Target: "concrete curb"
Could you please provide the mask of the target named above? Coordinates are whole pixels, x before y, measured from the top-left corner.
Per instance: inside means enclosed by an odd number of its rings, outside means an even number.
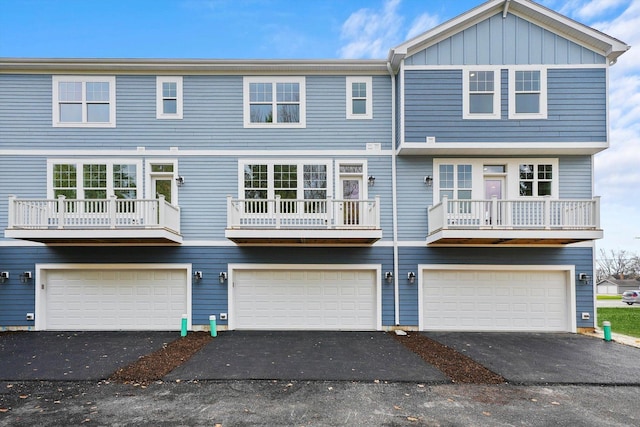
[[[611,334],[612,341],[618,343],[633,347],[640,348],[640,338],[633,337],[620,334],[616,333]],[[604,330],[597,328],[592,332],[579,332],[583,335],[595,338],[604,339]]]

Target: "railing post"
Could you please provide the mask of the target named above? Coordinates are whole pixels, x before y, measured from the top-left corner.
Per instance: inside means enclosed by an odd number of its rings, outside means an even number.
[[[375,223],[373,224],[377,229],[380,228],[380,196],[376,194],[375,199]]]
[[[232,206],[233,206],[232,202],[232,198],[231,194],[226,196],[227,202],[227,227],[230,228],[234,226],[233,219]]]
[[[326,225],[328,229],[333,228],[334,224],[334,202],[332,198],[332,196],[327,196],[326,201],[326,209],[325,207],[326,212],[325,213],[326,217],[325,222],[326,220]]]
[[[115,229],[116,227],[116,210],[117,212],[116,203],[117,196],[115,195],[110,195],[108,203],[110,229]]]
[[[449,211],[448,196],[444,195],[441,200],[443,216],[442,221],[442,229],[448,229]]]
[[[550,229],[551,227],[551,196],[546,195],[548,196],[544,196],[544,228],[546,229]]]
[[[491,198],[490,222],[490,224],[493,228],[497,227],[498,223],[499,223],[498,218],[498,199],[496,195],[493,195]]]
[[[275,199],[275,205],[274,209],[275,219],[275,229],[279,229],[281,225],[281,211],[280,196],[276,194]]]
[[[63,229],[65,224],[65,196],[63,195],[59,195],[57,199],[58,220],[58,224],[57,228],[59,229]],[[78,207],[76,207],[77,211]]]
[[[17,199],[15,195],[9,195],[8,206],[8,229],[12,229],[14,227],[15,223],[15,219],[16,199]]]
[[[166,217],[166,209],[165,196],[161,194],[160,194],[157,201],[158,205],[158,215],[157,217],[158,223],[157,225],[161,227],[165,227]]]
[[[601,198],[600,196],[596,196],[593,198],[594,202],[593,206],[594,212],[593,216],[594,220],[594,225],[596,229],[600,229],[600,206]]]

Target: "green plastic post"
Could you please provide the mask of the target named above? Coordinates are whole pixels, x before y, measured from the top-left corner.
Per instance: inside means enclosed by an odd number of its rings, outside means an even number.
[[[187,334],[187,321],[188,317],[187,314],[183,314],[181,322],[181,337],[185,337]]]
[[[209,318],[210,322],[210,326],[211,334],[212,337],[216,337],[217,335],[217,334],[216,315],[211,315]]]
[[[608,342],[611,341],[611,325],[610,321],[603,321],[604,339],[604,340]]]

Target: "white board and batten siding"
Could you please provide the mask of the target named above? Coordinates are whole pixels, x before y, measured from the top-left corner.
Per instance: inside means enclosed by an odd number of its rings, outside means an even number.
[[[191,265],[120,264],[116,265],[100,264],[81,264],[69,265],[52,264],[36,266],[36,330],[180,330],[182,317],[185,313],[188,317],[188,327],[191,327]]]
[[[419,287],[419,330],[445,331],[548,332],[576,332],[575,301],[574,277],[573,266],[508,266],[486,265],[422,265]]]
[[[299,330],[382,330],[381,321],[380,266],[318,265],[289,265],[229,265],[230,277],[229,300],[229,329]]]

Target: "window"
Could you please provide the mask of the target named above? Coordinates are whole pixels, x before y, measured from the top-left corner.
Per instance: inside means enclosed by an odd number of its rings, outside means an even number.
[[[500,70],[468,70],[463,70],[463,118],[468,119],[501,119],[500,98]]]
[[[54,127],[115,127],[116,120],[115,105],[115,77],[97,76],[53,76],[52,85],[53,90],[52,97],[53,102],[52,109],[52,122]]]
[[[549,164],[519,164],[519,196],[550,196],[552,193],[553,171],[553,165]]]
[[[449,199],[471,200],[472,196],[472,165],[468,164],[439,164],[439,188],[440,200],[445,196]]]
[[[346,109],[347,112],[346,119],[372,119],[372,77],[346,77],[346,96],[347,102]]]
[[[174,77],[158,76],[156,79],[156,115],[157,119],[183,119],[183,81],[182,77]]]
[[[274,77],[270,78],[244,77],[244,127],[281,127],[302,128],[306,127],[305,92],[305,79],[301,77]]]
[[[547,99],[546,76],[546,70],[510,70],[509,75],[509,119],[547,119]]]
[[[50,190],[49,197],[57,198],[60,194],[70,199],[106,199],[113,195],[120,199],[136,199],[138,195],[138,184],[141,180],[139,173],[141,168],[138,162],[108,162],[78,161],[57,161],[49,163]]]

